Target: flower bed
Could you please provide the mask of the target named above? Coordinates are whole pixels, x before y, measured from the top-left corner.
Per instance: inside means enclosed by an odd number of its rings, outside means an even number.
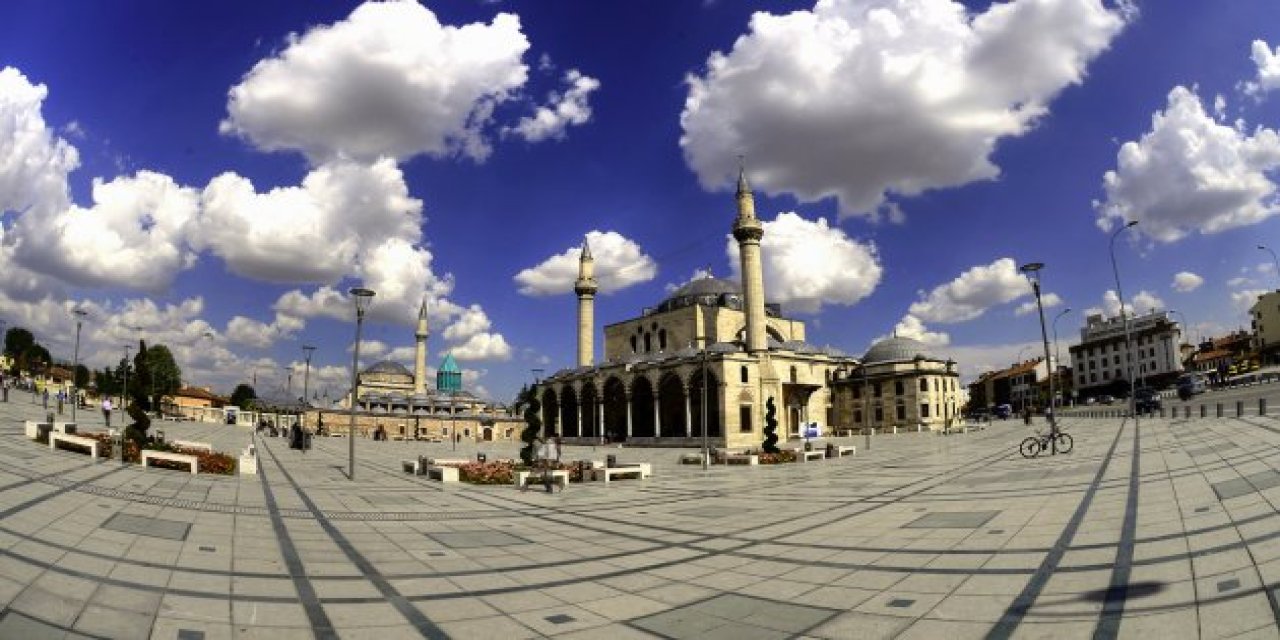
[[[796,454],[788,450],[784,450],[774,454],[766,453],[760,453],[758,461],[760,465],[771,464],[793,463],[797,460]]]
[[[197,468],[200,473],[228,475],[234,474],[236,462],[235,458],[229,454],[177,447],[164,443],[155,442],[147,444],[144,448],[148,450],[163,451],[195,456],[197,460]],[[99,441],[100,456],[110,459],[118,455],[114,450],[114,442],[109,434],[101,432],[90,432],[79,434]],[[137,444],[128,440],[125,444],[124,455],[125,461],[134,464],[140,463],[141,455]],[[183,464],[157,459],[152,462],[152,466],[168,469],[188,471],[188,467]]]
[[[490,485],[513,484],[517,473],[522,471],[541,472],[541,467],[530,467],[513,460],[498,460],[483,463],[477,462],[470,462],[459,465],[449,465],[458,467],[460,481],[473,484]],[[551,468],[569,472],[570,482],[583,482],[582,470],[575,464],[561,463]]]

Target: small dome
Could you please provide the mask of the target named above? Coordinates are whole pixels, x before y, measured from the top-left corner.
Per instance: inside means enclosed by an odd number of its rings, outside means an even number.
[[[374,364],[365,369],[363,373],[368,374],[390,374],[407,376],[412,377],[413,375],[405,366],[397,362],[386,360]]]
[[[918,357],[931,358],[926,345],[919,341],[911,338],[895,336],[875,343],[866,353],[863,359],[863,364],[872,364],[882,362],[911,361]]]
[[[677,299],[687,296],[695,296],[727,294],[738,294],[742,292],[740,285],[735,282],[709,276],[690,281],[671,294],[667,299]]]

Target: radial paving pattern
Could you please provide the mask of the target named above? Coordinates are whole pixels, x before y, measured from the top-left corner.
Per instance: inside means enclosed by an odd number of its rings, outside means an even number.
[[[157,638],[502,637],[844,638],[1083,637],[1278,637],[1275,588],[1280,580],[1280,421],[1269,417],[1149,421],[1073,420],[1076,448],[1070,455],[1024,461],[1015,448],[1028,429],[1009,420],[978,433],[944,437],[914,434],[880,437],[856,456],[816,463],[712,469],[675,465],[676,450],[570,448],[566,457],[653,462],[653,480],[570,486],[564,493],[520,492],[508,487],[444,486],[400,471],[400,459],[447,452],[449,445],[359,441],[359,481],[345,480],[346,441],[321,439],[309,454],[288,450],[284,440],[262,440],[259,476],[221,477],[129,468],[66,451],[52,452],[22,438],[22,421],[43,413],[18,394],[0,412],[0,638]],[[164,423],[168,436],[211,441],[218,450],[239,451],[252,436],[237,427]],[[515,456],[510,444],[479,448],[492,456]],[[82,413],[89,429],[101,428],[99,416]]]

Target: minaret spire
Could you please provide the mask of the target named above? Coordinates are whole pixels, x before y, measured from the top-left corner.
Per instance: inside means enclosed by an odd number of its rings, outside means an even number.
[[[582,367],[592,366],[594,359],[593,332],[594,318],[594,298],[599,288],[594,275],[594,259],[590,250],[588,239],[584,236],[579,264],[579,273],[574,289],[578,299],[577,336],[577,366]]]
[[[767,340],[764,292],[760,245],[764,232],[762,224],[756,216],[754,208],[754,198],[747,181],[744,162],[740,168],[736,199],[738,212],[732,228],[733,236],[739,243],[746,330],[747,351],[754,353],[767,350]]]
[[[427,341],[429,334],[426,300],[425,295],[420,306],[415,334],[416,347],[415,352],[414,394],[425,394],[426,386]]]

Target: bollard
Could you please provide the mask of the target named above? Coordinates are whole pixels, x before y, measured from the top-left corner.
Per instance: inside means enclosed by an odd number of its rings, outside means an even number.
[[[476,457],[478,463],[484,463],[488,460],[486,454],[481,452],[477,452]]]
[[[1220,418],[1224,416],[1223,407],[1223,403],[1216,403],[1216,417]]]
[[[1260,417],[1266,415],[1266,398],[1258,398],[1258,414]]]
[[[1206,407],[1203,403],[1200,406],[1200,417],[1204,419],[1207,415]]]
[[[1236,401],[1236,417],[1243,417],[1243,409],[1244,405],[1243,401]]]

